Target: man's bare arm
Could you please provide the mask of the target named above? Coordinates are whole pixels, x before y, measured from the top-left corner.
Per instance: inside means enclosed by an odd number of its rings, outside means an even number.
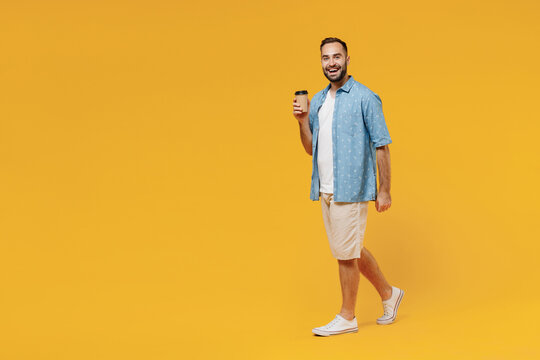
[[[388,145],[384,145],[376,148],[376,156],[379,173],[379,189],[377,198],[376,203],[376,209],[380,212],[387,210],[391,205],[390,189],[391,181],[391,172],[390,157],[390,153]]]
[[[301,140],[306,152],[310,155],[312,155],[312,133],[309,126],[309,113],[310,101],[308,98],[308,107],[307,111],[303,112],[301,107],[299,103],[293,98],[293,116],[298,120],[299,125]]]
[[[377,163],[379,171],[379,192],[390,192],[391,178],[391,173],[390,156],[389,145],[384,145],[384,146],[376,148],[376,153]]]

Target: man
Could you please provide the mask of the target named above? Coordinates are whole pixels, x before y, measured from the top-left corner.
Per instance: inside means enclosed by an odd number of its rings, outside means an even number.
[[[326,336],[358,331],[355,309],[360,272],[364,275],[377,290],[382,299],[384,315],[377,319],[377,324],[390,324],[394,322],[404,291],[388,284],[373,256],[363,245],[369,201],[374,201],[377,212],[384,212],[391,206],[390,185],[390,157],[388,145],[392,142],[385,123],[380,97],[346,73],[350,60],[346,43],[337,38],[325,38],[320,45],[322,71],[331,84],[308,100],[308,112],[302,112],[300,105],[293,100],[293,113],[299,124],[302,143],[307,153],[313,156],[312,162],[313,166],[310,199],[316,201],[321,200],[323,219],[332,255],[337,259],[342,293],[342,306],[340,311],[329,324],[312,329],[314,334]],[[376,184],[377,166],[379,170],[379,192]]]

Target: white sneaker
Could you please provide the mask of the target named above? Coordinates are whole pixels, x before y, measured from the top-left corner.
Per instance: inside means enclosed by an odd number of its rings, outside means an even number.
[[[382,302],[383,303],[384,315],[377,319],[377,324],[384,325],[393,323],[396,318],[398,309],[399,306],[404,294],[404,291],[396,287],[392,286],[392,294],[389,299]]]
[[[325,336],[335,335],[345,333],[354,332],[358,331],[357,321],[356,317],[349,321],[342,317],[338,314],[331,322],[324,326],[312,329],[313,333],[318,335]]]

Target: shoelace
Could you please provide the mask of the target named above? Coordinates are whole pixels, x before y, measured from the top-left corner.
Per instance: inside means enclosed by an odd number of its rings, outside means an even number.
[[[390,316],[392,314],[393,310],[392,305],[388,303],[383,303],[384,315],[385,316]]]
[[[334,321],[333,319],[328,325],[326,325],[327,330],[328,329],[334,326],[339,320],[339,318],[337,317],[335,319],[334,317]]]

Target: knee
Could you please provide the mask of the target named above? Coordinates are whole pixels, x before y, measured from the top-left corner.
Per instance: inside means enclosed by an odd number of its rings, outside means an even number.
[[[368,261],[367,257],[366,257],[364,252],[362,252],[362,256],[361,257],[357,259],[358,266],[360,270],[364,270],[367,266]]]

